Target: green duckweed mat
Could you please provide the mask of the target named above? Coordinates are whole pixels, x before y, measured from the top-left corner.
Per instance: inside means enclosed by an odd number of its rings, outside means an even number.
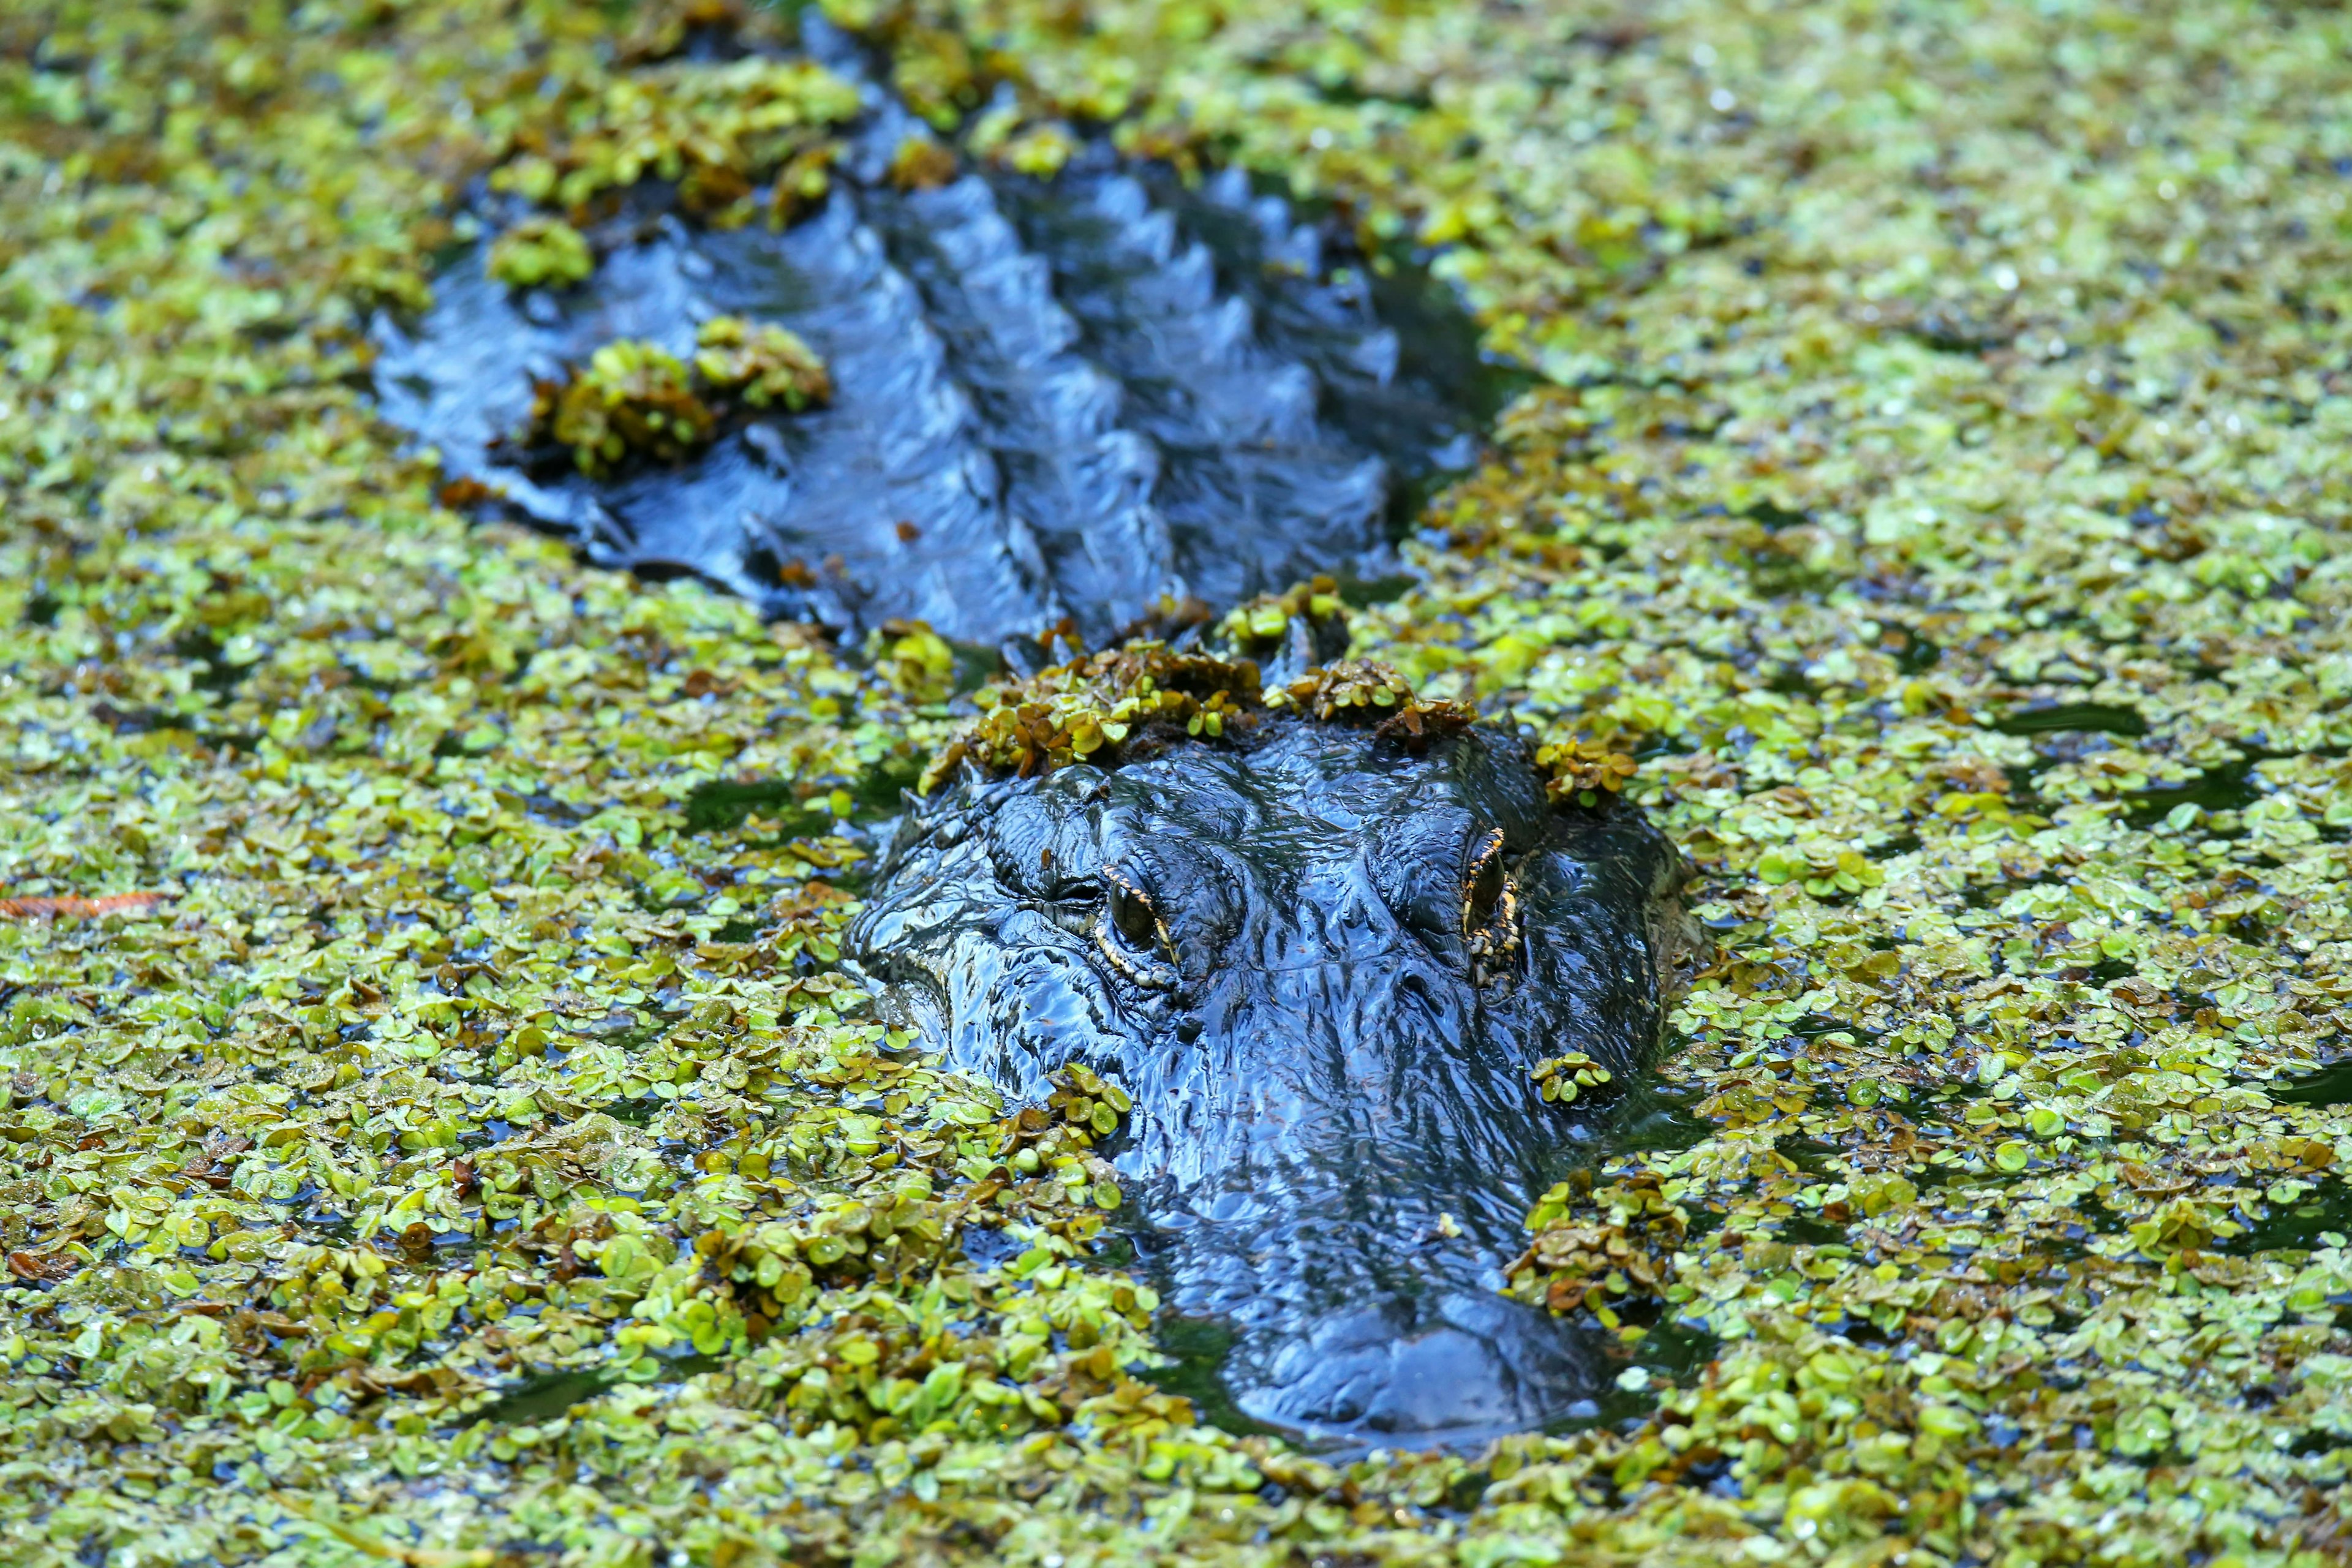
[[[2343,1064],[2351,972],[2352,26],[2336,8],[2289,4],[1577,4],[986,0],[830,8],[889,55],[898,89],[980,155],[1049,172],[1077,132],[1341,202],[1376,248],[1428,248],[1537,384],[1502,418],[1489,463],[1431,501],[1412,551],[1421,586],[1358,617],[1355,651],[1559,742],[1616,748],[1699,870],[1693,906],[1715,941],[1675,1016],[1672,1054],[1596,1168],[1534,1204],[1513,1287],[1605,1332],[1623,1368],[1591,1427],[1462,1454],[1322,1460],[1203,1425],[1152,1339],[1153,1295],[1118,1268],[1116,1190],[1086,1142],[1108,1102],[1079,1080],[1026,1121],[859,1019],[833,947],[863,864],[839,821],[883,811],[945,733],[955,664],[919,633],[844,652],[700,589],[595,574],[545,540],[461,519],[367,406],[369,315],[421,303],[481,174],[557,207],[653,174],[719,221],[785,221],[822,193],[835,84],[695,41],[791,29],[719,5],[124,4],[0,7],[0,1560],[14,1565],[919,1563],[2319,1564],[2352,1556],[2352,1083]],[[542,222],[519,247],[576,270],[579,248]]]

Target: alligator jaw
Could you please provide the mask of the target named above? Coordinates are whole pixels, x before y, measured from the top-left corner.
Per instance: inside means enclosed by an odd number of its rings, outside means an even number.
[[[1600,1357],[1575,1330],[1535,1309],[1486,1289],[1449,1290],[1424,1301],[1335,1309],[1298,1336],[1278,1341],[1273,1355],[1229,1382],[1244,1383],[1235,1404],[1252,1419],[1325,1446],[1463,1447],[1547,1425],[1571,1414],[1571,1402],[1598,1384]]]

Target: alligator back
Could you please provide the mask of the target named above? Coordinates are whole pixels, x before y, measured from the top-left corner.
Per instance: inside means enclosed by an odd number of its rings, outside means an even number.
[[[900,189],[889,176],[892,150],[929,132],[869,86],[867,112],[820,212],[791,228],[714,230],[681,221],[660,189],[642,188],[590,232],[602,258],[583,284],[516,290],[484,275],[485,243],[449,269],[421,320],[379,321],[376,382],[382,411],[439,449],[447,472],[487,488],[513,513],[579,541],[593,560],[652,574],[690,572],[751,596],[774,615],[860,631],[893,618],[921,619],[950,638],[989,645],[1069,619],[1097,647],[1169,596],[1222,607],[1318,573],[1384,571],[1398,480],[1470,456],[1475,356],[1418,360],[1378,318],[1370,274],[1326,263],[1323,234],[1233,172],[1192,188],[1089,145],[1053,179],[971,171],[935,189]],[[789,328],[826,363],[833,395],[823,407],[758,412],[686,460],[593,477],[518,453],[511,437],[530,421],[535,381],[554,384],[606,343],[630,338],[688,358],[702,323],[726,315]],[[1457,352],[1466,322],[1430,339]]]

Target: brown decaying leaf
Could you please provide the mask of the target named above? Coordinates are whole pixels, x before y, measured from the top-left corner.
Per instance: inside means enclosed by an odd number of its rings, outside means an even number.
[[[26,919],[95,918],[114,913],[142,913],[176,895],[167,892],[140,892],[93,897],[73,896],[38,896],[0,899],[0,918]]]

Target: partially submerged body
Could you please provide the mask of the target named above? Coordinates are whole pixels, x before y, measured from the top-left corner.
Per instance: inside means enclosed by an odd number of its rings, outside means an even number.
[[[1026,1097],[1073,1059],[1119,1079],[1136,1101],[1130,1140],[1118,1159],[1161,1238],[1174,1310],[1226,1320],[1241,1331],[1223,1377],[1246,1415],[1294,1431],[1402,1442],[1459,1440],[1544,1424],[1596,1391],[1596,1363],[1567,1328],[1496,1293],[1499,1266],[1521,1247],[1527,1203],[1570,1163],[1585,1127],[1538,1092],[1537,1065],[1578,1051],[1623,1077],[1654,1039],[1678,860],[1666,842],[1631,809],[1559,809],[1519,741],[1454,721],[1410,732],[1286,715],[1228,724],[1223,741],[1139,732],[1117,765],[1072,764],[1040,776],[992,777],[973,765],[904,820],[849,947],[897,1009],[962,1067]]]
[[[1171,595],[1223,607],[1319,571],[1385,572],[1397,483],[1468,460],[1483,365],[1450,352],[1475,334],[1457,312],[1408,343],[1377,318],[1370,275],[1327,253],[1324,230],[1233,173],[1189,189],[1167,173],[1088,145],[1052,179],[965,165],[870,83],[826,197],[796,225],[728,227],[682,222],[677,192],[651,184],[603,196],[572,245],[602,252],[582,278],[499,266],[519,236],[544,247],[546,220],[494,198],[485,211],[508,229],[441,279],[429,312],[378,323],[377,391],[384,416],[433,445],[467,493],[579,542],[595,561],[658,577],[690,573],[749,596],[769,615],[860,632],[910,616],[955,639],[987,645],[1069,620],[1101,643]],[[824,380],[826,395],[703,409],[685,373],[718,321],[788,333]],[[635,440],[621,420],[604,451],[562,427],[562,390],[614,353],[677,368]],[[938,182],[908,177],[908,153],[927,153]],[[856,53],[839,40],[825,58],[848,75]]]
[[[1310,573],[1385,570],[1398,482],[1467,462],[1486,374],[1458,312],[1416,308],[1410,285],[1342,260],[1355,242],[1228,173],[1196,184],[1087,144],[1047,178],[961,159],[865,76],[858,49],[817,23],[803,39],[837,78],[770,61],[843,140],[802,223],[685,223],[691,183],[615,189],[574,205],[578,231],[506,195],[481,204],[506,229],[444,279],[429,312],[379,323],[381,408],[438,447],[457,489],[579,539],[600,562],[723,582],[774,615],[869,632],[914,616],[946,637],[1009,647],[1063,625],[1093,642],[1277,589]],[[1263,713],[1253,670],[1243,700],[1188,715],[1198,739],[1106,769],[1122,730],[1167,723],[1153,701],[1081,723],[1029,756],[1028,730],[992,714],[996,783],[977,768],[908,823],[852,949],[958,1063],[1026,1098],[1074,1058],[1115,1073],[1140,1107],[1125,1163],[1171,1244],[1178,1310],[1228,1318],[1244,1330],[1230,1375],[1248,1413],[1286,1427],[1433,1436],[1536,1426],[1591,1389],[1592,1373],[1563,1330],[1495,1291],[1529,1198],[1554,1180],[1580,1128],[1541,1099],[1529,1069],[1570,1050],[1624,1069],[1655,1032],[1658,910],[1672,853],[1631,816],[1556,812],[1523,746],[1452,721],[1392,734]],[[1332,583],[1317,579],[1271,650],[1296,672],[1346,649]]]

